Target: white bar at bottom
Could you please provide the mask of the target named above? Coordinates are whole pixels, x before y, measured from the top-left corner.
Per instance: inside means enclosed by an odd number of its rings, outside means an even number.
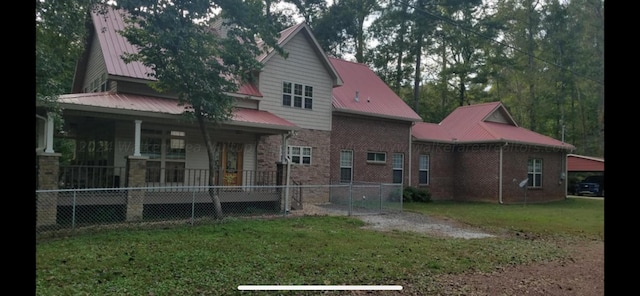
[[[284,290],[313,290],[317,291],[334,290],[402,290],[403,287],[399,285],[240,285],[237,290],[250,290],[254,291],[269,290],[283,291]]]

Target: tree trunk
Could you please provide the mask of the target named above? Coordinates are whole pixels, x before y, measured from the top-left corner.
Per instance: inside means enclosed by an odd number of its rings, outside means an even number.
[[[421,77],[421,56],[423,40],[421,39],[423,38],[422,34],[419,34],[418,37],[416,49],[416,62],[415,66],[414,87],[414,111],[419,114],[419,97]]]
[[[197,120],[203,137],[206,145],[208,158],[209,178],[208,177],[209,194],[214,205],[215,209],[214,218],[217,219],[223,219],[223,214],[219,197],[218,192],[219,191],[214,188],[215,184],[215,165],[214,161],[215,157],[215,148],[211,139],[211,137],[208,131],[205,119],[201,114],[200,108],[194,108]]]

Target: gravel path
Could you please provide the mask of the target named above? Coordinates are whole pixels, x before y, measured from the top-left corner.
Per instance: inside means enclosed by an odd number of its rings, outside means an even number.
[[[363,228],[384,231],[406,231],[429,234],[431,235],[470,239],[479,238],[493,237],[493,235],[457,222],[443,219],[437,219],[416,213],[404,212],[399,212],[395,213],[371,214],[355,214],[353,217],[360,219],[368,224]],[[304,210],[297,214],[308,215],[338,215],[343,216],[346,214],[344,210],[333,208],[327,205],[313,205],[304,205]]]

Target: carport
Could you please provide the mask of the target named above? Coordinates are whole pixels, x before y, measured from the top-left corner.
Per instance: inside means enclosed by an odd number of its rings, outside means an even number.
[[[567,154],[567,171],[568,175],[567,190],[569,194],[574,194],[574,185],[582,180],[588,176],[593,175],[604,175],[604,158],[600,158],[596,157],[580,155],[576,154]]]

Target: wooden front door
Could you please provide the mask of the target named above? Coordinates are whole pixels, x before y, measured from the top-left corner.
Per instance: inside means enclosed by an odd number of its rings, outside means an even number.
[[[242,186],[242,172],[243,150],[243,145],[239,143],[217,143],[217,155],[216,164],[219,174],[219,178],[217,178],[218,184],[222,184],[224,186]]]

